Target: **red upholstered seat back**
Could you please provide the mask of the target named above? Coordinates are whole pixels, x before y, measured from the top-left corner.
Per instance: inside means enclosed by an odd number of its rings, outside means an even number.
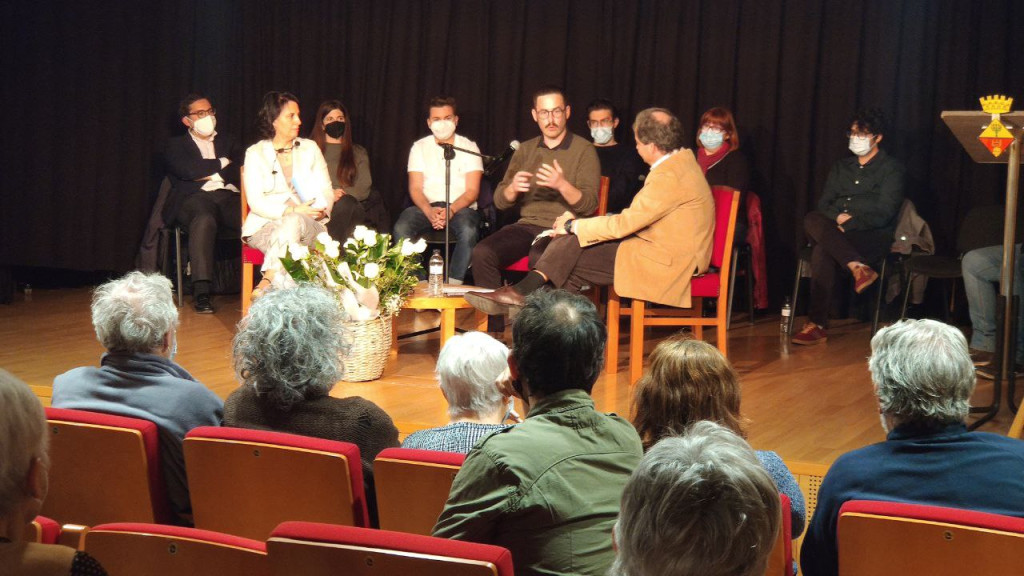
[[[507,549],[497,546],[389,531],[304,522],[284,522],[274,530],[268,542],[268,552],[276,574],[301,574],[311,576],[345,573],[344,567],[352,565],[352,573],[362,574],[361,565],[365,563],[372,565],[379,574],[423,574],[512,576],[514,572],[512,555]]]
[[[725,254],[727,237],[730,221],[730,216],[734,189],[729,187],[715,185],[712,189],[715,205],[715,226],[711,262],[710,266],[714,268],[721,268]]]
[[[26,541],[47,544],[56,544],[61,533],[61,528],[58,522],[43,516],[36,516],[26,529],[24,537]]]
[[[852,500],[843,504],[840,510],[840,515],[848,513],[857,513],[896,517],[935,522],[943,522],[984,529],[1024,533],[1024,518],[1019,518],[971,510],[911,503],[858,500]]]
[[[248,264],[257,265],[262,265],[265,257],[262,252],[243,243],[242,254],[243,262]]]
[[[72,523],[89,526],[117,519],[164,522],[173,521],[160,464],[159,451],[159,431],[154,423],[146,420],[87,411],[45,407],[51,438],[50,490],[41,513],[63,524]]]

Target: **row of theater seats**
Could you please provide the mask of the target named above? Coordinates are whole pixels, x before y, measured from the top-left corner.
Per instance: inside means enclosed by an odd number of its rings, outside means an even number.
[[[82,535],[80,548],[99,561],[111,576],[296,576],[345,575],[514,576],[511,554],[501,547],[382,530],[309,522],[289,521],[276,526],[265,540],[256,540],[213,531],[150,523],[113,523],[94,526]],[[39,542],[57,543],[61,529],[56,522],[39,516],[32,525]]]
[[[361,563],[355,574],[431,574],[426,567],[407,570],[371,570],[416,559],[441,567],[453,555],[460,567],[490,566],[480,574],[499,574],[505,560],[511,569],[507,551],[428,537],[465,456],[458,454],[394,448],[380,452],[373,465],[381,530],[369,529],[358,447],[351,444],[265,431],[212,427],[196,428],[185,439],[186,466],[197,530],[158,524],[170,521],[159,463],[156,426],[147,421],[87,412],[46,408],[51,436],[50,492],[42,513],[58,522],[40,520],[31,539],[60,542],[94,552],[109,544],[112,550],[131,550],[148,559],[151,570],[111,570],[111,574],[203,574],[175,569],[185,545],[202,559],[214,551],[253,556],[257,563],[269,549],[272,566],[275,548],[293,569],[274,573],[321,574],[312,567],[296,570],[294,562],[307,561],[336,571],[340,561]],[[887,503],[847,503],[840,524],[840,560],[854,574],[878,574],[878,563],[900,565],[900,559],[939,561],[945,557],[959,558],[958,566],[980,546],[978,539],[998,539],[983,546],[1009,546],[1007,557],[1019,562],[1024,544],[1024,520],[958,510]],[[790,576],[800,542],[789,543],[789,502],[783,495],[784,525],[766,573]],[[788,463],[806,497],[808,519],[813,514],[825,466]],[[228,570],[216,574],[271,573]],[[463,574],[445,566],[438,574]],[[167,553],[178,554],[173,561],[158,560]],[[907,554],[918,545],[921,554]],[[926,573],[908,569],[901,573]],[[999,556],[986,553],[988,561]]]

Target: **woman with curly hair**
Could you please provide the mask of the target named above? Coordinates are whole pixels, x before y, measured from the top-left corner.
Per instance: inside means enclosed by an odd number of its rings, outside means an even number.
[[[292,288],[271,291],[255,302],[247,316],[243,318],[233,342],[234,368],[242,384],[225,401],[224,422],[226,426],[276,431],[352,443],[359,447],[364,476],[364,483],[372,521],[376,517],[372,470],[374,458],[385,448],[398,446],[398,431],[390,417],[380,407],[360,397],[331,397],[330,392],[343,375],[343,357],[349,350],[348,337],[343,328],[344,313],[336,300],[324,288],[304,283]]]
[[[645,451],[663,438],[680,434],[695,422],[706,420],[718,423],[745,439],[744,420],[740,414],[740,388],[738,376],[726,358],[713,345],[686,337],[673,337],[659,343],[652,353],[650,370],[638,382],[635,390],[633,423],[642,440]],[[797,537],[803,530],[806,512],[802,493],[793,475],[775,452],[758,450],[756,455],[774,481],[779,491],[790,499],[793,538]]]

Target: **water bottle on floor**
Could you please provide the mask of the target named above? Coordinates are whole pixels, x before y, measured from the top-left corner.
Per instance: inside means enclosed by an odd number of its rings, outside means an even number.
[[[444,262],[439,249],[435,249],[429,261],[428,268],[428,295],[437,297],[442,296]]]
[[[788,334],[789,323],[791,318],[792,310],[789,297],[787,297],[784,302],[781,312],[780,331],[781,334]]]

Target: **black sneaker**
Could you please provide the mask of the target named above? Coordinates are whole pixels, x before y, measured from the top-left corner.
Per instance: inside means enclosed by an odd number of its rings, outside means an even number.
[[[211,296],[208,294],[202,294],[194,297],[194,309],[197,314],[213,314],[214,310],[212,306]]]

